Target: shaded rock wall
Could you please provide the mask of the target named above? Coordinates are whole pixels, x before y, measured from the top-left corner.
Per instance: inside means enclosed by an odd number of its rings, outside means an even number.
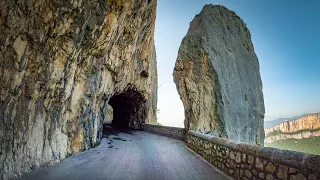
[[[143,96],[146,115],[142,121],[148,123],[156,121],[157,76],[156,69],[156,58],[153,38],[156,12],[156,0],[74,0],[70,1],[58,0],[32,0],[20,1],[2,0],[0,4],[0,165],[0,179],[6,179],[16,177],[36,167],[63,159],[69,154],[87,149],[94,146],[101,139],[102,123],[106,113],[110,112],[107,105],[110,97],[129,89],[134,89]]]
[[[136,92],[135,90],[129,89],[127,91],[120,93],[122,94],[115,95],[110,98],[109,103],[112,107],[113,111],[113,119],[112,124],[116,127],[120,128],[124,128],[141,129],[141,125],[145,122],[146,117],[146,111],[145,100],[141,94]]]
[[[209,5],[205,5],[203,9],[192,21],[189,29],[181,44],[173,73],[175,83],[185,109],[185,128],[211,134],[220,137],[226,137],[233,140],[254,144],[263,144],[264,140],[263,122],[264,116],[264,103],[262,91],[262,84],[259,71],[259,65],[257,57],[254,51],[250,33],[245,24],[235,13],[222,6]]]

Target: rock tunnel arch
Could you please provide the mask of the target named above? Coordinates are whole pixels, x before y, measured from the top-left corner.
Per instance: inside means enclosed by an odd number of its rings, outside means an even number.
[[[120,93],[113,95],[110,99],[108,103],[113,109],[113,115],[112,126],[116,128],[124,128],[137,129],[141,129],[141,125],[144,123],[147,116],[147,109],[145,104],[146,100],[142,94],[136,90],[134,89],[128,89]]]

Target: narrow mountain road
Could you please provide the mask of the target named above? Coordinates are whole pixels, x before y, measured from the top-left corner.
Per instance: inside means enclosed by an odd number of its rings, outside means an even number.
[[[100,145],[93,149],[76,154],[49,168],[43,168],[26,175],[21,179],[26,180],[85,180],[210,180],[229,179],[222,175],[196,155],[185,147],[184,142],[177,140],[149,133],[141,131],[128,131],[118,132],[114,130],[105,136],[108,136],[102,140]]]

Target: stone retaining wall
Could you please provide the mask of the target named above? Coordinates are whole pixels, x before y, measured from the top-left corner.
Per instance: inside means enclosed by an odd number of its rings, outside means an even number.
[[[165,126],[153,125],[147,124],[143,124],[142,126],[142,130],[153,133],[169,137],[176,139],[183,140],[183,141],[185,140],[185,136],[186,132],[184,128],[171,127]]]
[[[320,179],[320,156],[311,154],[266,147],[260,147],[237,142],[198,133],[194,131],[189,131],[186,135],[186,142],[188,147],[200,155],[213,165],[236,179],[265,179],[270,180],[275,179],[296,180],[313,180]]]

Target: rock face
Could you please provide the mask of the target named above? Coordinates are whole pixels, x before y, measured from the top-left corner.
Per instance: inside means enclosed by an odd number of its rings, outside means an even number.
[[[274,120],[268,121],[264,121],[264,128],[267,129],[265,128],[270,128],[279,124],[280,124],[285,121],[295,120],[308,115],[310,114],[300,114],[302,115],[293,116],[295,117],[283,118],[279,118]]]
[[[290,121],[286,121],[278,125],[268,128],[265,129],[265,133],[268,134],[275,131],[279,131],[287,133],[291,133],[296,132],[302,130],[313,130],[320,129],[320,113],[314,113],[316,114],[311,114],[300,118],[295,120]]]
[[[320,136],[320,113],[317,113],[309,115],[300,118],[296,120],[288,121],[286,121],[278,125],[274,126],[270,128],[266,128],[265,131],[266,137],[265,142],[270,143],[272,142],[290,138],[300,139],[304,138],[308,138],[316,136]]]
[[[203,9],[192,21],[189,29],[181,44],[178,55],[173,74],[175,83],[185,108],[185,124],[186,128],[221,137],[225,137],[234,140],[252,144],[263,144],[264,140],[263,122],[265,110],[262,89],[262,84],[259,71],[259,65],[257,57],[254,51],[250,33],[245,24],[234,12],[229,10],[222,6],[210,5],[205,5]]]
[[[156,0],[74,0],[70,1],[58,0],[32,0],[20,1],[2,0],[0,4],[0,126],[0,179],[14,178],[36,167],[60,160],[73,153],[93,147],[100,141],[103,121],[110,117],[110,105],[118,114],[122,111],[132,113],[139,112],[138,116],[127,121],[127,126],[134,128],[139,128],[142,122],[152,123],[156,121],[157,84],[156,59],[154,44],[154,31],[156,12]],[[110,99],[118,96],[125,98],[129,105],[121,107],[112,107],[118,102],[110,103]]]

